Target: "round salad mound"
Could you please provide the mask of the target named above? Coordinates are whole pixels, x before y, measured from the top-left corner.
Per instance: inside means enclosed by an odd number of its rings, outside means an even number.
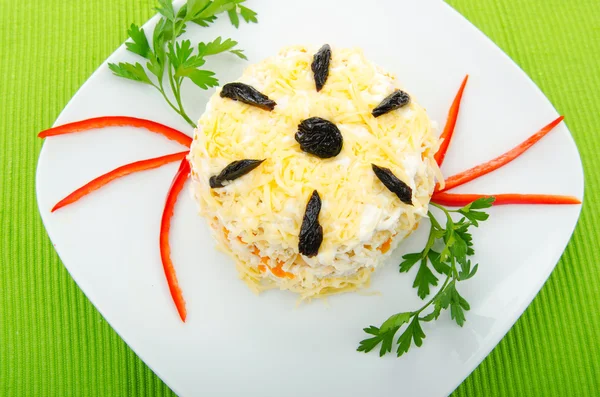
[[[293,291],[306,298],[353,290],[368,285],[372,273],[401,241],[416,228],[421,217],[426,215],[436,179],[442,180],[434,156],[439,142],[426,111],[406,92],[394,76],[370,62],[359,48],[331,48],[325,83],[317,91],[313,67],[318,47],[295,46],[282,49],[277,55],[250,66],[236,82],[216,91],[199,121],[189,156],[192,176],[192,191],[201,213],[207,220],[221,249],[232,256],[243,280],[255,291],[277,288]],[[329,159],[305,152],[295,137],[303,120],[327,120],[328,129],[338,129],[344,142]],[[308,201],[316,190],[322,202],[317,222],[322,230],[322,240],[315,255],[306,255],[299,249],[300,237]],[[408,196],[401,200],[376,174],[374,164],[379,171],[386,170],[399,180]],[[404,102],[400,106],[376,113],[372,111],[399,89]],[[262,106],[248,102],[244,94],[261,101]],[[240,167],[251,165],[247,170],[239,173]],[[226,174],[237,175],[228,180]]]

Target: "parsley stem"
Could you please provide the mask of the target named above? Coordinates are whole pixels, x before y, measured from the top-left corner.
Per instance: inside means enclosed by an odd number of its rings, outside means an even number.
[[[171,108],[188,122],[193,128],[196,128],[196,126],[187,116],[184,112],[176,107],[171,101],[166,94],[165,90],[164,92],[164,87],[162,82],[160,82],[160,86],[155,86],[157,85],[152,84],[162,95],[165,100]]]
[[[154,84],[152,84],[162,95],[165,100],[171,108],[179,114],[180,114],[180,111],[174,105],[170,100],[166,94],[164,90],[163,84],[162,81],[160,81],[158,86]]]
[[[431,221],[431,225],[429,234],[427,242],[423,251],[422,258],[423,260],[427,257],[430,250],[433,246],[435,242],[435,235],[434,233],[436,229],[435,230],[435,225],[434,223],[435,219],[431,213],[429,213],[430,217],[434,219],[433,221],[429,220]]]
[[[171,63],[168,60],[166,63],[166,67],[168,71],[168,78],[171,90],[179,108],[178,112],[181,116],[192,128],[197,128],[196,124],[192,121],[186,113],[183,106],[181,99],[181,84],[176,81],[173,74],[173,68]],[[178,27],[174,20],[172,21],[173,35],[171,41],[172,48],[176,48],[176,43],[177,39],[181,34],[181,29],[185,26],[181,23]]]
[[[448,284],[452,277],[451,275],[448,275],[441,287],[435,295],[425,304],[419,309],[413,312],[417,317],[423,310],[424,310],[433,303],[438,296],[443,292],[445,288]]]
[[[168,79],[173,95],[181,109],[181,106],[182,108],[180,101],[177,100],[177,99],[179,95],[178,90],[174,81],[172,69],[170,64],[167,65],[168,71]]]
[[[431,205],[441,210],[449,217],[450,215],[448,210],[444,207],[440,205],[433,202],[430,202]]]
[[[451,265],[451,269],[453,276],[453,278],[458,280],[459,278],[458,270],[456,266],[456,262],[455,257],[452,257]]]
[[[454,221],[451,216],[450,212],[445,208],[435,203],[430,203],[437,208],[442,210],[445,214],[449,225],[454,225]]]
[[[196,128],[196,124],[191,120],[185,112],[181,99],[181,85],[176,82],[174,77],[172,69],[169,64],[168,73],[169,81],[173,94],[178,105],[180,110],[179,114],[194,128]]]

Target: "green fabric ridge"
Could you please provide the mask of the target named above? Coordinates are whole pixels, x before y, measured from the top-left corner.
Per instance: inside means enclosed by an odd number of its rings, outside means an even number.
[[[42,142],[35,137],[37,132],[50,126],[76,91],[108,55],[125,40],[127,27],[133,22],[141,24],[153,15],[154,0],[91,0],[76,2],[56,0],[0,1],[0,194],[0,396],[161,396],[174,395],[123,342],[85,297],[67,273],[51,244],[38,214],[35,192],[35,169]],[[600,157],[596,152],[600,145],[599,124],[600,75],[596,66],[600,47],[600,7],[597,0],[566,1],[562,0],[448,0],[450,4],[478,27],[515,60],[544,92],[566,120],[581,152],[586,178],[586,195],[582,215],[572,240],[552,275],[532,304],[496,348],[456,390],[453,396],[594,396],[600,387],[600,307],[597,302],[600,295],[600,228],[600,213],[592,204],[600,201]]]

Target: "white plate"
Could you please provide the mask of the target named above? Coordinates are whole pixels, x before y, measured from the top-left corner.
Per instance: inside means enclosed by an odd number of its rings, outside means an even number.
[[[168,292],[159,256],[158,239],[160,213],[176,164],[124,178],[53,214],[48,211],[58,200],[91,179],[124,163],[182,150],[177,144],[142,130],[117,128],[51,138],[44,143],[37,170],[37,195],[42,218],[59,255],[77,284],[129,346],[179,395],[316,396],[361,396],[398,394],[400,390],[411,396],[439,396],[449,394],[483,359],[510,328],[542,286],[564,250],[578,218],[580,206],[506,206],[491,209],[491,219],[475,232],[476,260],[481,265],[477,276],[459,287],[473,307],[462,330],[444,314],[441,320],[423,326],[427,335],[424,346],[399,359],[355,352],[365,326],[379,324],[390,314],[416,307],[421,302],[410,285],[415,274],[398,274],[397,263],[403,253],[422,249],[426,225],[396,251],[393,262],[374,277],[372,289],[381,295],[347,294],[297,307],[292,294],[273,290],[257,298],[237,277],[232,261],[214,249],[214,244],[189,195],[183,195],[177,205],[172,232],[173,258],[187,303],[188,323],[181,324]],[[189,28],[194,42],[222,35],[238,40],[253,62],[275,53],[281,46],[298,43],[362,46],[370,58],[395,74],[442,125],[449,105],[465,73],[470,74],[459,124],[443,169],[448,176],[508,150],[558,115],[545,97],[514,63],[469,23],[441,1],[361,1],[305,0],[249,3],[259,12],[260,24],[231,28],[225,17],[209,29]],[[564,123],[522,157],[502,169],[458,190],[490,193],[513,192],[583,195],[583,177],[578,151]],[[191,133],[190,128],[173,113],[153,89],[112,76],[104,63],[79,91],[55,123],[59,124],[100,115],[130,115],[152,119]],[[218,69],[222,83],[238,78],[247,63],[224,55],[207,66]],[[209,93],[187,86],[185,102],[194,119],[200,116]],[[121,47],[109,58],[112,62],[136,59]]]

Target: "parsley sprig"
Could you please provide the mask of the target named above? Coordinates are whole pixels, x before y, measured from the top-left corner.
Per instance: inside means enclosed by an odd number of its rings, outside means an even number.
[[[205,64],[206,57],[225,52],[229,52],[243,59],[247,59],[242,50],[235,47],[239,44],[231,39],[223,40],[220,36],[209,42],[200,42],[195,48],[189,39],[177,40],[184,34],[189,22],[206,28],[216,20],[219,14],[227,13],[232,24],[237,28],[240,22],[240,16],[246,23],[257,22],[256,13],[242,4],[246,0],[189,0],[176,12],[170,0],[158,0],[157,10],[162,17],[153,30],[151,46],[144,30],[133,23],[127,33],[131,40],[126,43],[127,50],[147,60],[144,67],[141,63],[109,63],[110,70],[117,76],[150,85],[158,90],[172,109],[180,115],[191,127],[197,127],[187,114],[182,103],[181,94],[182,82],[187,78],[199,87],[206,90],[219,84],[214,72],[200,68]],[[169,91],[165,90],[165,79],[168,83]]]
[[[472,226],[478,227],[480,222],[487,220],[489,215],[481,210],[492,206],[494,197],[479,199],[458,210],[449,210],[442,206],[434,203],[430,203],[445,214],[445,228],[431,212],[428,213],[431,225],[427,242],[422,252],[405,254],[399,268],[400,272],[407,272],[419,262],[418,269],[413,285],[421,299],[425,299],[431,292],[431,288],[438,285],[439,280],[434,271],[445,278],[438,292],[420,308],[414,311],[397,313],[391,316],[378,327],[372,326],[363,329],[371,337],[360,342],[358,351],[369,352],[380,344],[379,354],[382,356],[392,351],[395,336],[402,326],[407,325],[397,340],[396,352],[398,357],[409,351],[413,342],[418,348],[422,345],[425,334],[422,329],[421,322],[429,322],[438,319],[442,311],[449,309],[451,318],[462,328],[466,320],[464,312],[470,310],[470,305],[459,293],[456,287],[458,282],[470,279],[476,274],[479,265],[472,266],[470,256],[474,255],[472,236],[468,229]],[[453,220],[452,213],[458,214],[462,217],[457,221]],[[425,315],[425,311],[432,306],[432,310]]]

